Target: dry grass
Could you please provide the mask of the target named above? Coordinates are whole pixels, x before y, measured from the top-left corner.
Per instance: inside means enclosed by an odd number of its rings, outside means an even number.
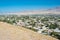
[[[27,29],[20,27],[14,26],[7,23],[0,22],[0,40],[58,40],[52,37],[40,34],[37,33],[28,29]]]

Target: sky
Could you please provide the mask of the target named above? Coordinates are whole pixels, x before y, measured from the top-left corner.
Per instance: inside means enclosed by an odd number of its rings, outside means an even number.
[[[0,0],[0,12],[17,12],[29,10],[40,10],[52,8],[60,6],[60,0]]]

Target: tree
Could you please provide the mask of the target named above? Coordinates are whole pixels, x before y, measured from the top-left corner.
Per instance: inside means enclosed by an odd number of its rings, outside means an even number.
[[[56,23],[52,24],[52,22],[50,26],[49,24],[49,28],[52,29],[54,29],[58,27],[58,25]]]

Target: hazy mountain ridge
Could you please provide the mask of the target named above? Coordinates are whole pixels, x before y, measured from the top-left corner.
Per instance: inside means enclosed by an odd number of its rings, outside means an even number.
[[[53,8],[45,10],[37,10],[31,11],[27,11],[15,12],[10,12],[0,13],[1,14],[9,14],[7,15],[11,14],[22,15],[29,15],[33,14],[31,15],[38,14],[60,14],[60,7],[57,7]]]

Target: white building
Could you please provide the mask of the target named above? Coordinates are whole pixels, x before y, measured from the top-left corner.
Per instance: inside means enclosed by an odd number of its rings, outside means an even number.
[[[32,28],[32,26],[30,24],[29,26],[25,26],[28,28]]]
[[[26,23],[22,22],[22,20],[19,20],[17,23],[17,25],[21,26],[25,26],[25,24]]]
[[[60,34],[60,30],[57,28],[53,31],[55,32],[59,32]]]
[[[37,32],[40,33],[42,33],[42,31],[47,30],[47,29],[44,25],[41,30],[40,28]]]

